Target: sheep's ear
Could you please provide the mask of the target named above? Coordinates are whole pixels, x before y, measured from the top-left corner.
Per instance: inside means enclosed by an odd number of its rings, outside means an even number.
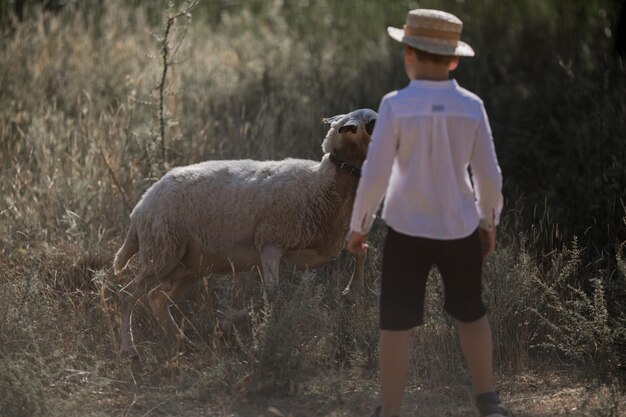
[[[342,115],[338,115],[322,119],[322,123],[327,124],[331,124],[337,121],[346,116],[345,114],[340,114]]]

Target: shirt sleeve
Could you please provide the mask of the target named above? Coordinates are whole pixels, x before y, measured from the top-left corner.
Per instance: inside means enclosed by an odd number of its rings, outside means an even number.
[[[481,114],[476,131],[475,141],[470,164],[476,199],[476,203],[480,220],[480,227],[489,230],[499,224],[500,216],[503,207],[502,184],[502,177],[500,168],[497,159],[491,130],[486,112],[484,106],[481,102]]]
[[[379,108],[379,114],[368,149],[367,156],[362,168],[361,175],[357,190],[351,218],[350,230],[363,234],[367,234],[372,226],[376,213],[386,192],[398,145],[398,133],[390,104],[387,98],[383,98]]]

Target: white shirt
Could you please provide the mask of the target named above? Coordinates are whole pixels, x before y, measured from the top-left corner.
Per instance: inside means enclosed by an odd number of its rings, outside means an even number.
[[[369,230],[384,195],[385,199],[382,217],[391,228],[406,235],[446,240],[467,237],[479,226],[488,229],[498,224],[503,204],[501,172],[496,157],[491,131],[483,103],[479,97],[459,86],[455,80],[436,81],[414,80],[405,88],[388,94],[381,101],[378,117],[358,187],[350,225],[351,230],[365,235]],[[471,167],[471,178],[467,167]]]

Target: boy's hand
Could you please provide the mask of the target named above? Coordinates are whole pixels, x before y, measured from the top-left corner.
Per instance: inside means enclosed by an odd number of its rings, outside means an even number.
[[[483,261],[486,260],[489,255],[494,251],[496,244],[496,229],[494,226],[491,230],[487,230],[479,227],[479,238],[481,246],[482,257]]]
[[[362,252],[368,248],[366,241],[368,235],[365,235],[352,231],[348,234],[346,245],[346,249],[353,254]]]

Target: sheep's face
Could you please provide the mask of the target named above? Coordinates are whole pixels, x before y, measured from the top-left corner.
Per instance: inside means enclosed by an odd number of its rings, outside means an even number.
[[[346,160],[356,163],[360,166],[365,159],[372,132],[378,115],[376,112],[370,109],[359,109],[348,114],[331,117],[323,120],[326,123],[332,124],[323,142],[322,147],[324,153],[334,153]]]

